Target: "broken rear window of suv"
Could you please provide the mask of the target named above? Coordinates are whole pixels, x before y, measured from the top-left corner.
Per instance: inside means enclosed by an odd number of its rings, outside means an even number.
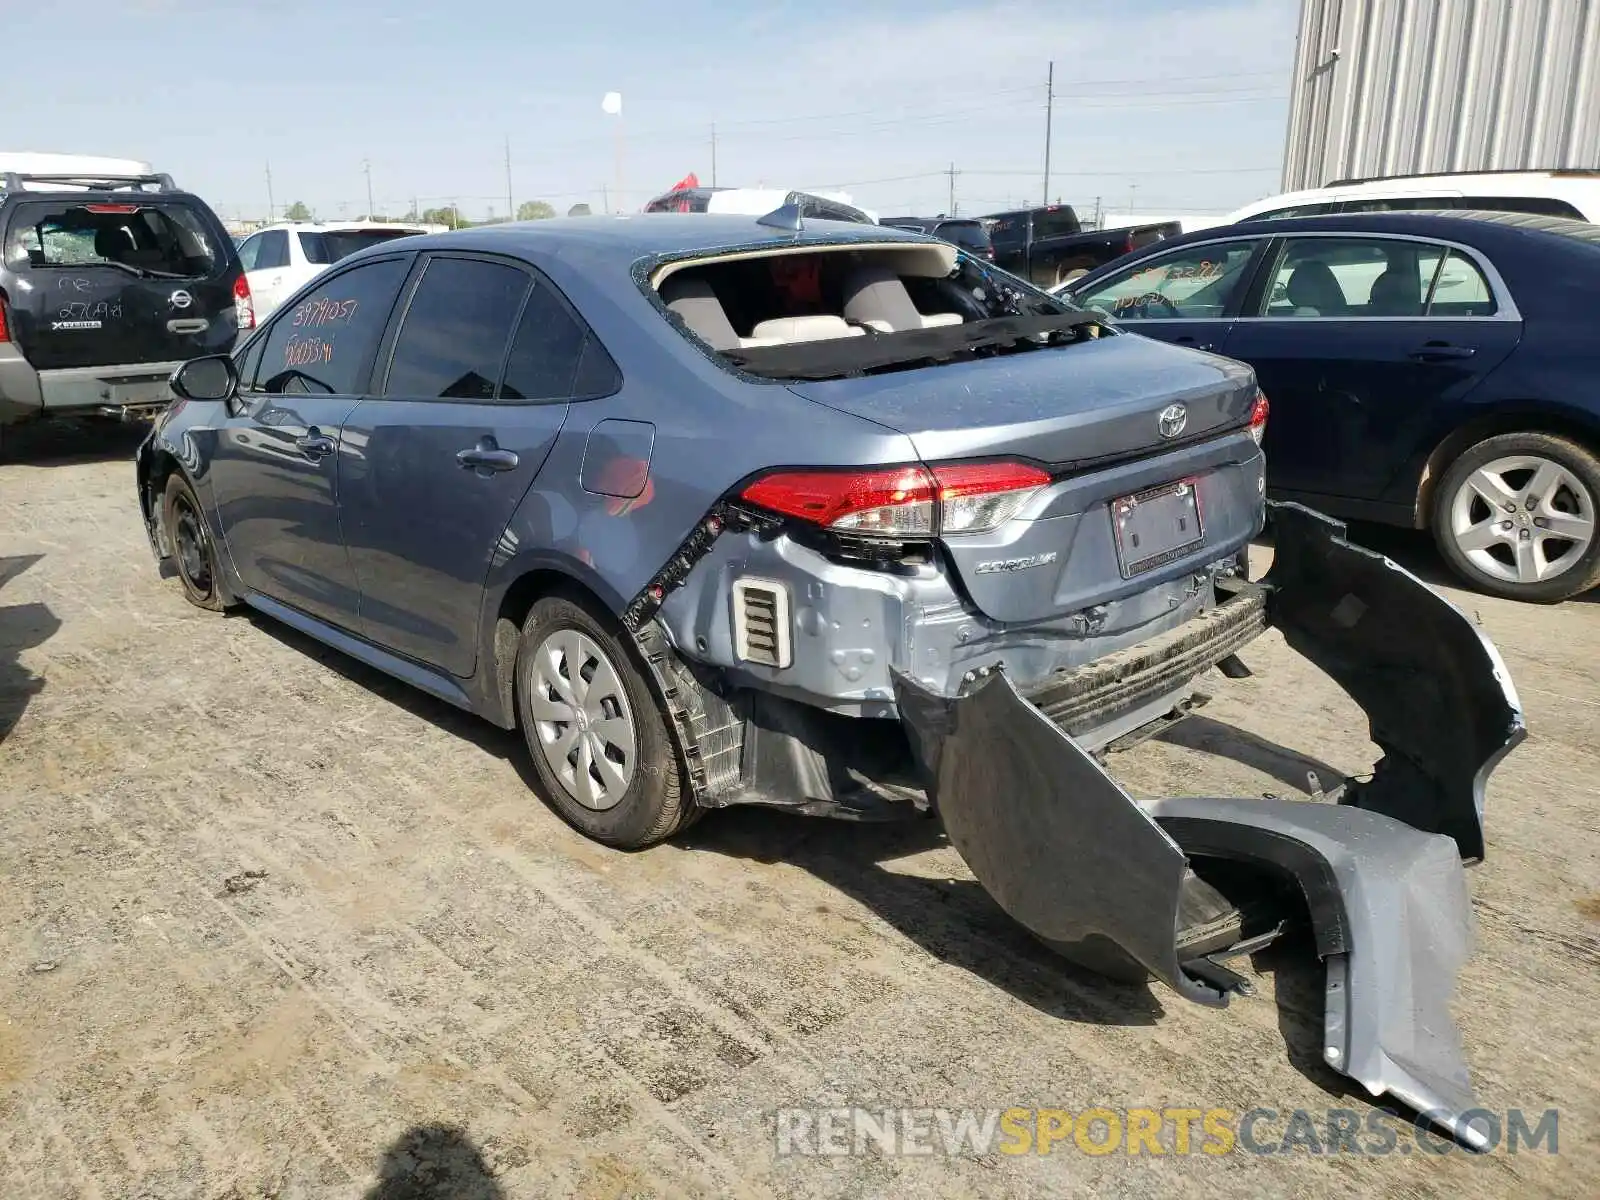
[[[824,379],[917,367],[1080,341],[1100,335],[1099,319],[945,243],[818,244],[768,252],[742,251],[667,264],[653,274],[656,291],[674,323],[725,361],[751,375],[774,380]]]
[[[110,267],[152,277],[193,278],[210,276],[222,262],[207,223],[192,207],[177,202],[149,203],[83,200],[28,203],[18,206],[11,225],[4,256],[7,266],[41,268]]]

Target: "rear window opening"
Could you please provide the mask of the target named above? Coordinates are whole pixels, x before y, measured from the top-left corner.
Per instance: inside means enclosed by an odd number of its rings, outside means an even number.
[[[31,203],[18,207],[5,250],[5,261],[10,267],[55,268],[112,267],[144,275],[177,278],[197,278],[211,276],[224,261],[204,219],[188,205],[166,202],[159,205],[118,201]]]
[[[1040,344],[1072,329],[1072,341],[1089,336],[1095,318],[963,255],[950,245],[823,246],[801,250],[743,253],[667,266],[653,279],[659,297],[682,328],[749,373],[776,379],[822,378],[913,366]]]
[[[329,265],[361,250],[399,238],[416,235],[419,231],[411,229],[355,229],[311,232],[300,232],[298,236],[302,252],[308,264]]]

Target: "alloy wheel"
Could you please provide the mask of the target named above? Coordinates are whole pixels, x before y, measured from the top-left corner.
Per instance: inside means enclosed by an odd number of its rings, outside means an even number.
[[[586,633],[570,628],[552,631],[539,645],[533,655],[529,712],[540,748],[553,775],[567,793],[583,807],[602,812],[621,802],[633,777],[638,757],[638,732],[619,673],[603,649]]]
[[[1558,462],[1536,455],[1513,455],[1492,460],[1475,469],[1463,480],[1450,504],[1450,532],[1455,545],[1473,566],[1491,578],[1513,584],[1535,584],[1555,578],[1576,567],[1593,541],[1596,533],[1596,501],[1576,474]]]

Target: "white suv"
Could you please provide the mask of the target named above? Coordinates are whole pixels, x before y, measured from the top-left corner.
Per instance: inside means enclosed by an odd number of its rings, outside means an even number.
[[[1499,171],[1463,174],[1433,174],[1337,181],[1322,188],[1281,194],[1250,204],[1229,215],[1224,223],[1281,217],[1417,209],[1457,209],[1520,212],[1600,223],[1600,169],[1573,169],[1536,171]]]
[[[244,268],[258,322],[279,305],[281,301],[337,260],[379,242],[429,232],[429,226],[381,222],[305,223],[290,222],[272,225],[252,233],[239,245],[239,257]]]

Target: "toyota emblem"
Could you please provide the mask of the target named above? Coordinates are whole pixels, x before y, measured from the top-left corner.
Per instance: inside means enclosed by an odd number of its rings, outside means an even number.
[[[174,308],[181,309],[187,309],[192,303],[192,297],[190,293],[181,289],[172,292],[169,298],[169,302]]]
[[[1181,404],[1172,404],[1163,409],[1158,416],[1158,429],[1161,437],[1168,439],[1176,438],[1182,433],[1186,426],[1187,418],[1187,411],[1185,406]]]

